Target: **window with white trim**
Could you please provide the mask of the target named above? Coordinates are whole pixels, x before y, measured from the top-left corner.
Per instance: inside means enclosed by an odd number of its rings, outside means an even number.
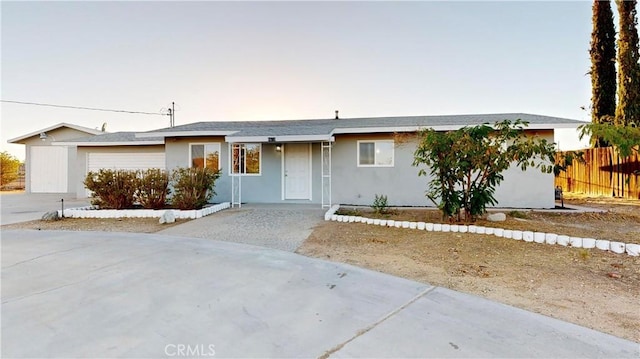
[[[235,175],[261,175],[261,144],[257,143],[235,143],[231,145],[230,158],[230,174]]]
[[[202,143],[198,144],[190,144],[190,166],[196,168],[202,168],[206,167],[214,170],[218,170],[221,168],[220,157],[221,147],[220,143]]]
[[[357,141],[358,151],[358,167],[394,167],[394,140],[372,140],[370,141]]]

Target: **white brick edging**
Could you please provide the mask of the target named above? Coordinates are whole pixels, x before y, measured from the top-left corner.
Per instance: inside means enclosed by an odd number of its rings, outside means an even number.
[[[325,214],[325,221],[333,221],[349,223],[362,223],[387,227],[405,228],[428,231],[443,232],[453,232],[483,234],[488,235],[527,242],[544,243],[552,245],[570,246],[576,248],[596,248],[602,250],[607,250],[619,254],[626,253],[631,256],[640,256],[640,244],[627,243],[589,238],[573,237],[551,233],[513,230],[473,225],[454,225],[434,223],[399,221],[379,219],[373,219],[357,216],[335,215],[341,205],[333,205]]]
[[[197,210],[188,210],[166,209],[159,210],[139,209],[115,210],[106,209],[100,210],[90,206],[84,207],[64,209],[64,217],[71,218],[161,218],[166,211],[173,211],[175,219],[194,219],[204,217],[220,211],[226,209],[230,208],[230,202],[225,202]],[[58,215],[62,215],[62,211],[58,209]]]

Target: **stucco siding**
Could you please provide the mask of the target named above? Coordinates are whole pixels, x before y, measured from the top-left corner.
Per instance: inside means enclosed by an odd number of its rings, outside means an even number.
[[[357,167],[357,140],[391,140],[394,136],[388,135],[361,135],[337,136],[332,151],[332,191],[333,203],[360,205],[368,206],[372,204],[376,194],[388,196],[389,204],[393,206],[435,206],[425,195],[428,186],[429,176],[418,176],[419,167],[412,167],[413,153],[417,145],[417,138],[405,137],[403,143],[395,143],[393,167]],[[524,172],[514,166],[505,172],[505,179],[496,191],[497,207],[532,208],[550,208],[554,206],[553,186],[554,182],[553,174],[546,174],[536,169],[530,169]],[[539,131],[535,134],[553,142],[553,131]],[[428,168],[423,167],[428,173]]]
[[[372,204],[376,194],[387,195],[391,206],[434,206],[424,195],[428,185],[429,176],[417,176],[420,168],[412,166],[413,155],[418,139],[414,136],[403,136],[401,141],[395,139],[393,167],[358,167],[358,141],[369,140],[394,140],[393,134],[371,134],[367,135],[345,135],[337,136],[332,148],[332,203],[360,205],[368,206]],[[80,198],[86,196],[86,191],[82,182],[86,174],[87,152],[165,152],[166,167],[169,171],[177,167],[190,167],[190,144],[220,143],[220,161],[222,173],[216,184],[214,202],[232,201],[232,177],[229,172],[230,167],[229,144],[221,137],[168,138],[164,145],[136,146],[80,147],[77,152],[74,169],[77,173],[73,189]],[[283,200],[284,194],[283,159],[287,152],[287,144],[283,143],[283,151],[277,151],[274,143],[261,143],[261,175],[242,175],[242,194],[241,198],[243,203],[321,203],[321,144],[316,142],[311,145],[311,200]],[[554,206],[553,187],[554,179],[552,174],[545,174],[536,169],[531,169],[525,172],[512,166],[505,174],[505,179],[496,192],[497,207],[532,208],[549,208]],[[536,131],[537,135],[553,142],[553,131]]]
[[[261,166],[260,175],[243,175],[241,179],[241,186],[242,190],[241,199],[243,203],[321,203],[320,144],[316,143],[312,145],[312,200],[282,200],[283,181],[282,174],[282,168],[283,156],[286,151],[286,144],[284,144],[284,151],[277,151],[274,143],[261,143]],[[178,167],[189,167],[189,145],[195,143],[220,143],[221,147],[220,161],[222,169],[221,176],[216,183],[215,189],[216,195],[211,201],[216,202],[232,201],[232,178],[230,170],[229,144],[225,142],[223,137],[190,137],[184,138],[166,139],[166,153],[167,169],[172,169]]]
[[[408,142],[401,145],[396,145],[394,149],[394,167],[358,167],[357,158],[357,140],[392,140],[394,136],[387,134],[385,135],[367,135],[337,136],[332,149],[332,203],[360,205],[371,205],[376,194],[388,196],[389,205],[400,206],[425,206],[431,204],[424,196],[424,191],[426,187],[426,179],[418,176],[418,168],[412,166],[413,154],[415,147],[415,142]]]
[[[504,174],[504,180],[496,192],[495,198],[498,202],[497,207],[516,208],[552,208],[555,206],[554,183],[554,177],[553,173],[544,173],[538,169],[532,168],[523,171],[514,164]],[[550,143],[554,143],[554,132],[551,130],[526,131],[528,135],[533,135],[545,139]]]

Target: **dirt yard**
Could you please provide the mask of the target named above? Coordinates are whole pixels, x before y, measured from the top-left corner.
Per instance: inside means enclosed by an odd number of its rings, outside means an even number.
[[[146,233],[154,233],[188,221],[189,220],[176,220],[176,222],[169,224],[159,224],[159,218],[137,218],[115,219],[91,219],[65,218],[58,221],[44,221],[38,220],[19,223],[0,226],[1,230],[18,229],[47,230],[89,231],[123,232]]]
[[[606,252],[596,249],[584,249],[532,243],[475,234],[428,232],[351,223],[325,222],[316,228],[310,237],[297,252],[301,254],[350,264],[477,295],[605,332],[640,343],[640,258]],[[480,225],[616,240],[632,243],[640,243],[640,201],[626,201],[582,198],[568,201],[575,204],[596,206],[611,210],[606,213],[547,213],[518,211],[508,212],[508,220],[499,224],[480,221]],[[440,223],[440,215],[438,211],[406,210],[389,215],[390,219],[416,220]]]

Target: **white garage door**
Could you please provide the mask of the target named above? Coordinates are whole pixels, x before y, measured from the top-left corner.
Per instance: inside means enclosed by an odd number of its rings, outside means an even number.
[[[101,169],[141,170],[153,168],[165,169],[165,156],[164,152],[148,153],[118,153],[113,152],[109,153],[88,153],[87,171],[97,171]]]
[[[30,191],[34,193],[62,193],[68,191],[67,185],[68,181],[68,151],[67,147],[55,146],[32,146],[30,152]]]

